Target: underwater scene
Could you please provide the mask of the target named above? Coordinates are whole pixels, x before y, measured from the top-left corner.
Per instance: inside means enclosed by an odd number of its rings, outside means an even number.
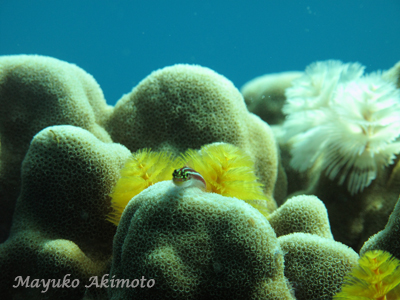
[[[0,300],[128,300],[132,299],[225,300],[340,300],[400,300],[400,0],[276,1],[172,1],[17,0],[0,2]]]

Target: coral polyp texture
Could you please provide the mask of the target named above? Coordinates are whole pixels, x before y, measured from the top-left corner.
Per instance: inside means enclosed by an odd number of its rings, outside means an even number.
[[[384,227],[400,192],[400,162],[387,167],[396,152],[397,136],[393,132],[397,125],[397,91],[392,89],[398,78],[398,66],[381,73],[362,77],[363,67],[358,64],[318,63],[304,72],[276,78],[277,95],[282,96],[284,87],[293,84],[287,91],[288,101],[284,111],[290,115],[283,125],[275,124],[274,133],[287,132],[282,165],[279,150],[270,126],[247,110],[243,97],[228,79],[207,68],[189,65],[170,66],[153,72],[111,107],[106,104],[102,91],[92,76],[76,66],[53,58],[32,55],[0,56],[0,201],[1,239],[9,238],[0,245],[0,299],[68,299],[91,300],[122,299],[329,299],[340,290],[344,277],[357,264],[358,254],[336,240],[340,240],[358,250],[364,241]],[[366,242],[361,253],[379,248],[398,256],[399,208],[397,204],[385,229]],[[306,151],[312,145],[319,145],[310,158],[311,164],[295,158],[302,171],[289,177],[295,182],[298,175],[305,178],[298,186],[306,187],[277,209],[276,204],[286,201],[287,180],[283,164],[290,172],[288,148]],[[105,275],[116,281],[155,280],[150,288],[85,287],[94,275],[100,280]],[[39,280],[63,280],[66,275],[81,282],[76,288],[49,287],[45,294]],[[307,138],[321,137],[320,131],[327,133],[320,144]],[[344,145],[335,144],[340,134],[347,134]],[[18,276],[25,279],[26,285],[14,288]],[[349,102],[350,113],[340,101],[339,96]],[[356,142],[348,154],[350,140]],[[341,160],[334,153],[350,157]],[[13,222],[9,232],[12,210]],[[302,92],[307,99],[300,100]]]
[[[108,134],[100,124],[102,119],[106,116],[110,108],[106,103],[101,89],[93,77],[75,65],[49,57],[33,55],[0,56],[0,137],[2,145],[0,156],[0,242],[4,241],[11,225],[11,218],[20,189],[20,174],[21,164],[33,136],[46,127],[54,125],[72,125],[81,127],[91,132],[102,141],[110,142],[111,140]]]
[[[78,127],[64,125],[49,127],[39,132],[33,139],[22,165],[22,180],[21,193],[18,199],[9,239],[0,246],[0,294],[2,299],[10,299],[17,296],[21,299],[43,299],[42,288],[24,287],[12,288],[17,283],[13,280],[18,276],[26,277],[30,275],[30,280],[39,279],[62,279],[67,274],[86,283],[91,276],[102,276],[107,270],[112,256],[112,241],[116,227],[105,219],[110,210],[110,199],[109,194],[118,177],[118,171],[131,153],[122,145],[102,142],[89,132]],[[75,289],[51,288],[44,294],[49,299],[79,299],[85,291],[84,284]]]
[[[205,67],[189,65],[175,65],[155,71],[143,80],[129,93],[125,95],[119,100],[105,126],[114,141],[124,145],[133,152],[143,148],[150,148],[155,151],[168,150],[178,155],[189,149],[200,149],[203,145],[215,142],[223,142],[232,144],[242,149],[251,157],[255,164],[256,174],[265,187],[264,192],[270,200],[276,198],[282,200],[286,195],[286,182],[284,173],[278,173],[279,155],[275,141],[270,127],[258,117],[248,112],[241,94],[228,79]]]
[[[322,201],[315,196],[302,195],[296,196],[289,199],[269,216],[268,219],[271,225],[278,237],[292,233],[298,232],[314,234],[329,239],[333,239],[330,227],[327,211]]]
[[[304,171],[313,166],[319,159],[322,168],[330,179],[335,180],[340,185],[345,182],[349,191],[353,195],[361,191],[375,179],[379,169],[392,163],[396,155],[400,150],[400,143],[396,141],[400,133],[400,93],[393,83],[382,79],[381,73],[374,73],[363,76],[363,67],[357,63],[349,64],[343,64],[339,61],[316,62],[307,68],[303,76],[293,81],[293,86],[286,90],[287,102],[282,110],[289,115],[283,126],[283,139],[292,143],[292,166],[300,171]]]
[[[345,276],[356,266],[358,257],[357,253],[350,248],[336,241],[311,234],[303,233],[292,233],[278,238],[282,250],[284,254],[285,267],[284,273],[294,288],[294,293],[297,300],[322,299],[331,299],[339,290]]]
[[[333,300],[358,299],[372,299],[393,300],[400,299],[400,260],[393,258],[389,252],[378,250],[365,252],[359,260],[358,264],[345,279],[340,292],[334,296]]]
[[[154,279],[156,283],[152,288],[139,289],[125,288],[110,288],[108,292],[110,299],[285,299],[293,299],[290,286],[284,276],[283,255],[274,231],[262,214],[241,200],[225,197],[218,194],[204,192],[196,187],[181,188],[176,186],[170,181],[164,181],[152,185],[130,201],[123,215],[114,240],[113,264],[109,275],[118,278],[141,278]]]

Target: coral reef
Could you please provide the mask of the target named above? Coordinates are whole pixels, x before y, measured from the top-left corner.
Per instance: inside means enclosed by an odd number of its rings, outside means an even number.
[[[285,90],[291,86],[291,82],[304,74],[301,72],[296,72],[285,72],[273,74],[269,74],[255,78],[242,86],[241,91],[245,100],[245,102],[249,111],[259,116],[270,125],[277,124],[281,124],[284,120],[285,117],[282,108],[286,99]]]
[[[271,129],[258,117],[248,112],[243,99],[240,93],[228,79],[205,67],[186,65],[174,65],[154,72],[142,81],[129,93],[123,96],[117,103],[110,117],[105,123],[105,127],[114,141],[124,145],[133,152],[143,148],[150,148],[155,151],[162,150],[168,150],[178,155],[190,148],[197,149],[206,144],[217,142],[225,142],[237,146],[248,153],[255,163],[256,174],[265,186],[265,193],[269,199],[283,199],[286,195],[286,181],[283,173],[278,174],[279,154]]]
[[[72,297],[76,299],[84,293],[84,284],[75,289],[50,288],[43,296],[42,289],[21,287],[14,289],[14,279],[18,276],[42,279],[62,279],[66,274],[70,274],[71,279],[78,279],[82,282],[87,282],[89,277],[105,273],[109,265],[112,252],[112,240],[115,233],[115,226],[104,219],[110,211],[110,199],[109,194],[118,177],[119,170],[131,153],[122,145],[102,142],[86,130],[71,125],[48,127],[37,134],[33,139],[23,163],[21,193],[18,199],[9,240],[0,245],[0,294],[4,300],[17,295],[23,299],[56,299],[68,299]]]
[[[300,195],[289,199],[268,217],[268,220],[278,237],[289,234],[299,232],[312,234],[326,238],[333,239],[328,218],[327,211],[321,200],[314,196]]]
[[[110,143],[111,139],[103,125],[113,133],[120,128],[113,127],[113,121],[124,110],[112,108],[106,105],[101,91],[94,79],[76,66],[47,57],[22,55],[1,58],[1,79],[0,92],[3,110],[0,116],[1,129],[0,134],[1,150],[2,192],[4,196],[10,190],[9,203],[5,202],[6,197],[2,197],[2,204],[11,208],[20,192],[10,238],[1,245],[1,262],[5,271],[1,289],[7,297],[28,296],[33,299],[42,296],[39,289],[21,288],[11,289],[13,277],[19,272],[23,275],[31,274],[32,278],[43,276],[56,279],[63,273],[69,273],[82,280],[91,275],[99,275],[105,272],[110,259],[112,239],[115,227],[104,219],[110,211],[110,192],[117,179],[118,170],[129,156],[129,150],[119,145]],[[178,90],[183,98],[177,95],[171,95],[186,105],[203,107],[209,110],[207,117],[199,110],[191,110],[192,125],[183,122],[188,115],[177,106],[164,103],[167,110],[173,110],[172,119],[178,118],[173,130],[167,126],[169,134],[168,139],[160,139],[158,145],[145,142],[156,149],[171,148],[164,145],[173,145],[180,139],[193,142],[179,144],[186,149],[199,147],[206,142],[200,138],[202,132],[210,133],[216,141],[220,141],[224,135],[244,148],[256,162],[256,169],[268,186],[266,190],[272,200],[277,178],[278,153],[270,128],[256,117],[247,112],[240,94],[228,80],[208,69],[196,66],[178,66],[165,69],[172,72],[171,91],[176,83],[182,83]],[[133,130],[128,125],[134,120],[133,124],[140,124],[147,115],[130,115],[125,121],[123,136],[135,132],[139,138],[138,127]],[[74,290],[50,291],[45,295],[49,297],[75,297],[82,294],[82,288]],[[87,131],[95,135],[100,141],[107,142],[94,151],[91,145],[94,138]],[[213,112],[219,95],[222,106],[217,114],[220,120],[214,120]],[[282,200],[285,193],[284,173],[279,179]],[[70,124],[83,128],[68,129],[48,126]],[[33,165],[29,163],[30,152],[36,153],[38,161]],[[189,130],[195,122],[202,131],[195,134]],[[110,149],[117,147],[122,151],[118,160]],[[17,178],[22,167],[24,182],[22,189]],[[165,119],[160,119],[160,123],[152,122],[155,127],[165,125]],[[18,264],[18,260],[31,261],[31,265]],[[109,175],[107,167],[111,163],[113,171]],[[44,268],[34,269],[35,264],[40,264]],[[43,151],[42,145],[46,145],[50,148]],[[182,80],[177,80],[181,69]],[[109,162],[99,166],[98,161]],[[26,153],[25,164],[20,166]],[[192,89],[197,83],[200,89]],[[18,266],[10,270],[12,263]],[[31,143],[31,138],[40,132]],[[58,165],[60,169],[54,169],[54,164]],[[14,257],[12,252],[21,253]],[[159,98],[165,96],[163,90]],[[70,260],[64,261],[69,254]]]
[[[382,250],[386,251],[390,253],[395,257],[400,260],[400,200],[398,200],[396,205],[394,209],[389,218],[389,220],[385,228],[368,239],[363,246],[360,251],[361,255],[365,253],[372,250]]]
[[[129,299],[133,298],[148,299],[293,299],[283,274],[283,258],[276,235],[265,218],[256,210],[241,200],[204,192],[196,187],[183,188],[177,187],[170,181],[164,181],[151,186],[130,201],[124,212],[114,240],[113,263],[110,274],[116,278],[140,278],[155,279],[156,285],[150,289],[133,289],[109,288],[110,299]]]
[[[110,138],[103,127],[99,125],[106,116],[111,108],[107,105],[101,89],[93,77],[75,65],[48,57],[33,55],[0,56],[0,137],[2,145],[0,160],[0,242],[4,241],[7,237],[16,200],[20,192],[20,177],[21,164],[33,136],[46,127],[54,125],[72,125],[81,127],[91,132],[102,141],[111,142]]]
[[[358,252],[366,240],[371,236],[384,228],[395,205],[400,191],[400,187],[394,179],[398,176],[396,168],[387,168],[380,171],[375,181],[367,188],[363,192],[353,196],[349,194],[346,188],[338,186],[333,182],[324,176],[320,176],[317,181],[309,186],[305,193],[315,195],[323,201],[328,211],[332,233],[335,239],[351,247]]]
[[[399,99],[400,91],[396,89],[394,83],[397,79],[398,64],[388,71],[362,75],[363,67],[358,63],[344,64],[338,61],[315,62],[307,67],[304,75],[293,81],[291,87],[286,90],[287,101],[283,109],[288,115],[286,120],[282,126],[277,126],[274,130],[279,142],[283,166],[289,182],[288,191],[289,195],[299,195],[303,194],[314,195],[323,201],[329,213],[331,228],[334,238],[358,251],[366,240],[384,227],[400,192],[396,154],[400,148],[398,138],[400,121],[399,116]]]
[[[294,233],[277,238],[284,254],[285,266],[284,273],[293,286],[295,295],[297,300],[322,299],[330,299],[339,291],[345,275],[350,272],[352,268],[356,266],[357,262],[358,256],[352,249],[338,242],[315,235],[304,233]]]
[[[275,138],[269,125],[247,110],[242,96],[229,80],[209,69],[200,66],[176,65],[153,72],[113,107],[107,106],[100,88],[91,76],[76,66],[47,57],[19,55],[0,58],[0,194],[1,204],[9,213],[16,206],[9,238],[0,245],[0,294],[3,299],[128,299],[135,295],[142,299],[244,299],[330,299],[339,289],[344,277],[357,262],[358,255],[348,247],[359,248],[366,239],[384,226],[400,192],[399,162],[383,169],[377,168],[376,177],[360,192],[355,194],[336,182],[323,172],[322,156],[308,171],[290,175],[293,180],[302,177],[298,184],[297,194],[313,194],[317,196],[299,195],[286,200],[286,176],[282,166],[289,167],[291,143],[285,143],[282,165]],[[204,183],[197,176],[196,184],[185,184],[188,170],[193,177],[196,172],[179,165],[175,176],[163,168],[163,161],[150,157],[142,172],[129,174],[134,179],[142,178],[138,192],[125,198],[127,204],[117,228],[107,218],[111,212],[111,194],[120,176],[120,171],[125,164],[145,165],[142,155],[132,162],[132,152],[149,155],[149,148],[176,156],[190,149],[184,157],[193,163],[207,164],[214,168],[212,161],[198,159],[214,151],[218,159],[230,159],[220,165],[216,177],[204,175]],[[231,152],[222,155],[213,147],[223,142],[238,146],[238,162],[246,156],[254,165],[254,173],[228,178],[247,179],[262,189],[270,203],[269,209],[274,212],[266,217],[240,198],[245,191],[232,189],[225,195],[220,190],[221,177],[230,165]],[[386,228],[367,242],[361,252],[374,247],[383,247],[398,255],[398,205]],[[93,276],[122,279],[146,278],[152,286],[146,288],[84,287]],[[51,285],[44,294],[39,282],[46,279],[63,280],[67,274],[81,283],[75,288],[60,288]],[[278,96],[291,79],[284,76],[276,79]],[[17,276],[37,283],[13,289]],[[150,175],[164,170],[163,181],[155,183]],[[397,68],[382,74],[395,81]],[[2,227],[3,239],[8,235],[7,225]],[[271,85],[261,93],[274,93]],[[329,86],[320,90],[326,93],[333,87]],[[283,129],[276,124],[275,134]],[[347,247],[332,238],[346,242]],[[282,206],[277,210],[274,200]]]

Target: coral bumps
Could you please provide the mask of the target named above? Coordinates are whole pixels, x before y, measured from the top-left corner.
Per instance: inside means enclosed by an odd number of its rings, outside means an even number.
[[[182,188],[174,186],[171,181],[164,181],[156,184],[142,192],[129,203],[122,217],[114,242],[114,257],[110,275],[116,278],[156,278],[157,285],[150,289],[109,289],[110,299],[288,299],[292,299],[283,272],[283,256],[276,236],[266,219],[257,211],[243,201],[203,192],[198,187]]]
[[[112,240],[116,228],[104,218],[110,210],[110,200],[108,195],[116,181],[119,170],[130,153],[123,145],[100,142],[93,134],[81,128],[66,125],[49,127],[39,132],[33,139],[22,165],[22,178],[21,193],[18,199],[9,240],[0,245],[0,294],[4,300],[17,295],[25,299],[44,299],[40,288],[11,288],[16,283],[14,279],[18,276],[26,277],[30,276],[31,280],[38,279],[61,279],[67,274],[83,282],[96,274],[100,276],[107,271],[112,251]],[[85,291],[85,286],[81,285],[75,289],[50,288],[45,295],[51,299],[79,299]]]
[[[200,189],[195,185],[177,186],[169,179],[151,185],[130,199],[117,230],[106,218],[111,211],[111,193],[120,175],[120,170],[134,152],[150,148],[154,151],[169,151],[177,155],[189,149],[199,150],[206,145],[221,142],[232,144],[250,158],[264,193],[272,204],[268,209],[275,210],[275,200],[284,201],[286,188],[285,175],[279,161],[279,155],[270,126],[246,110],[242,96],[229,80],[209,69],[198,66],[178,65],[155,71],[121,99],[114,108],[106,105],[100,89],[92,77],[77,67],[54,59],[37,56],[0,57],[0,87],[1,193],[10,199],[4,206],[10,207],[17,202],[9,238],[0,247],[0,295],[5,299],[129,299],[133,297],[141,299],[329,299],[337,291],[351,267],[356,265],[358,256],[354,251],[332,239],[325,209],[317,198],[294,199],[271,215],[271,222],[250,205],[235,197],[235,193],[223,195]],[[90,277],[107,275],[111,278],[128,279],[146,277],[156,283],[150,288],[84,288]],[[81,282],[80,287],[63,289],[51,286],[44,296],[40,287],[31,286],[12,287],[17,276],[39,279],[61,279],[67,274]],[[22,181],[15,180],[20,172]]]
[[[40,289],[20,287],[16,289],[12,288],[14,278],[19,275],[35,278],[58,278],[63,274],[71,274],[82,281],[93,275],[106,273],[111,256],[111,247],[115,227],[105,219],[110,210],[110,192],[118,177],[119,170],[128,158],[129,152],[121,143],[132,151],[144,148],[180,150],[197,149],[209,142],[226,141],[236,145],[248,153],[255,164],[256,171],[266,187],[264,191],[270,199],[274,199],[274,189],[285,191],[285,176],[278,176],[278,154],[274,139],[268,125],[247,111],[242,97],[230,81],[210,70],[199,66],[176,65],[152,74],[113,108],[107,106],[100,88],[92,77],[74,65],[48,57],[20,55],[0,57],[0,90],[1,190],[1,204],[10,212],[17,206],[9,239],[0,246],[0,261],[1,269],[0,294],[8,298],[16,296],[34,299],[42,296]],[[83,286],[74,290],[51,288],[45,296],[63,299],[77,298],[85,292]],[[163,114],[155,117],[159,107]],[[18,179],[22,168],[22,184]]]
[[[243,98],[240,93],[228,79],[205,67],[186,65],[175,65],[155,71],[146,78],[128,94],[124,95],[117,103],[112,114],[105,124],[105,128],[110,134],[114,142],[121,143],[133,152],[143,148],[150,148],[154,150],[169,150],[178,155],[184,152],[189,148],[198,149],[203,145],[215,142],[226,142],[239,147],[248,153],[255,163],[256,174],[265,186],[265,194],[270,198],[276,197],[281,199],[285,196],[286,182],[283,174],[278,174],[278,154],[276,144],[269,126],[247,110]]]
[[[11,225],[11,218],[20,189],[21,163],[27,151],[33,136],[46,127],[54,125],[71,125],[78,126],[87,130],[103,141],[110,142],[111,140],[108,134],[100,124],[110,108],[106,103],[101,89],[93,77],[77,66],[53,58],[33,55],[0,56],[0,138],[2,143],[0,158],[0,242],[4,241]]]

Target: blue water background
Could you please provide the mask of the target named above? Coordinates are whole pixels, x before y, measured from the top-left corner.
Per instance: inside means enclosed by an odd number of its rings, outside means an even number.
[[[72,0],[64,1],[0,0],[0,55],[19,54],[36,54],[47,55],[76,64],[94,76],[101,86],[109,104],[114,104],[123,94],[127,93],[153,70],[178,63],[199,64],[210,68],[227,77],[238,87],[254,77],[268,73],[292,70],[303,70],[305,66],[316,60],[339,59],[345,62],[358,61],[367,66],[366,72],[390,68],[400,59],[400,0],[370,0],[366,1],[350,0],[329,0],[296,1],[292,0],[236,1],[209,0],[194,1],[130,1],[126,0],[114,1]]]

